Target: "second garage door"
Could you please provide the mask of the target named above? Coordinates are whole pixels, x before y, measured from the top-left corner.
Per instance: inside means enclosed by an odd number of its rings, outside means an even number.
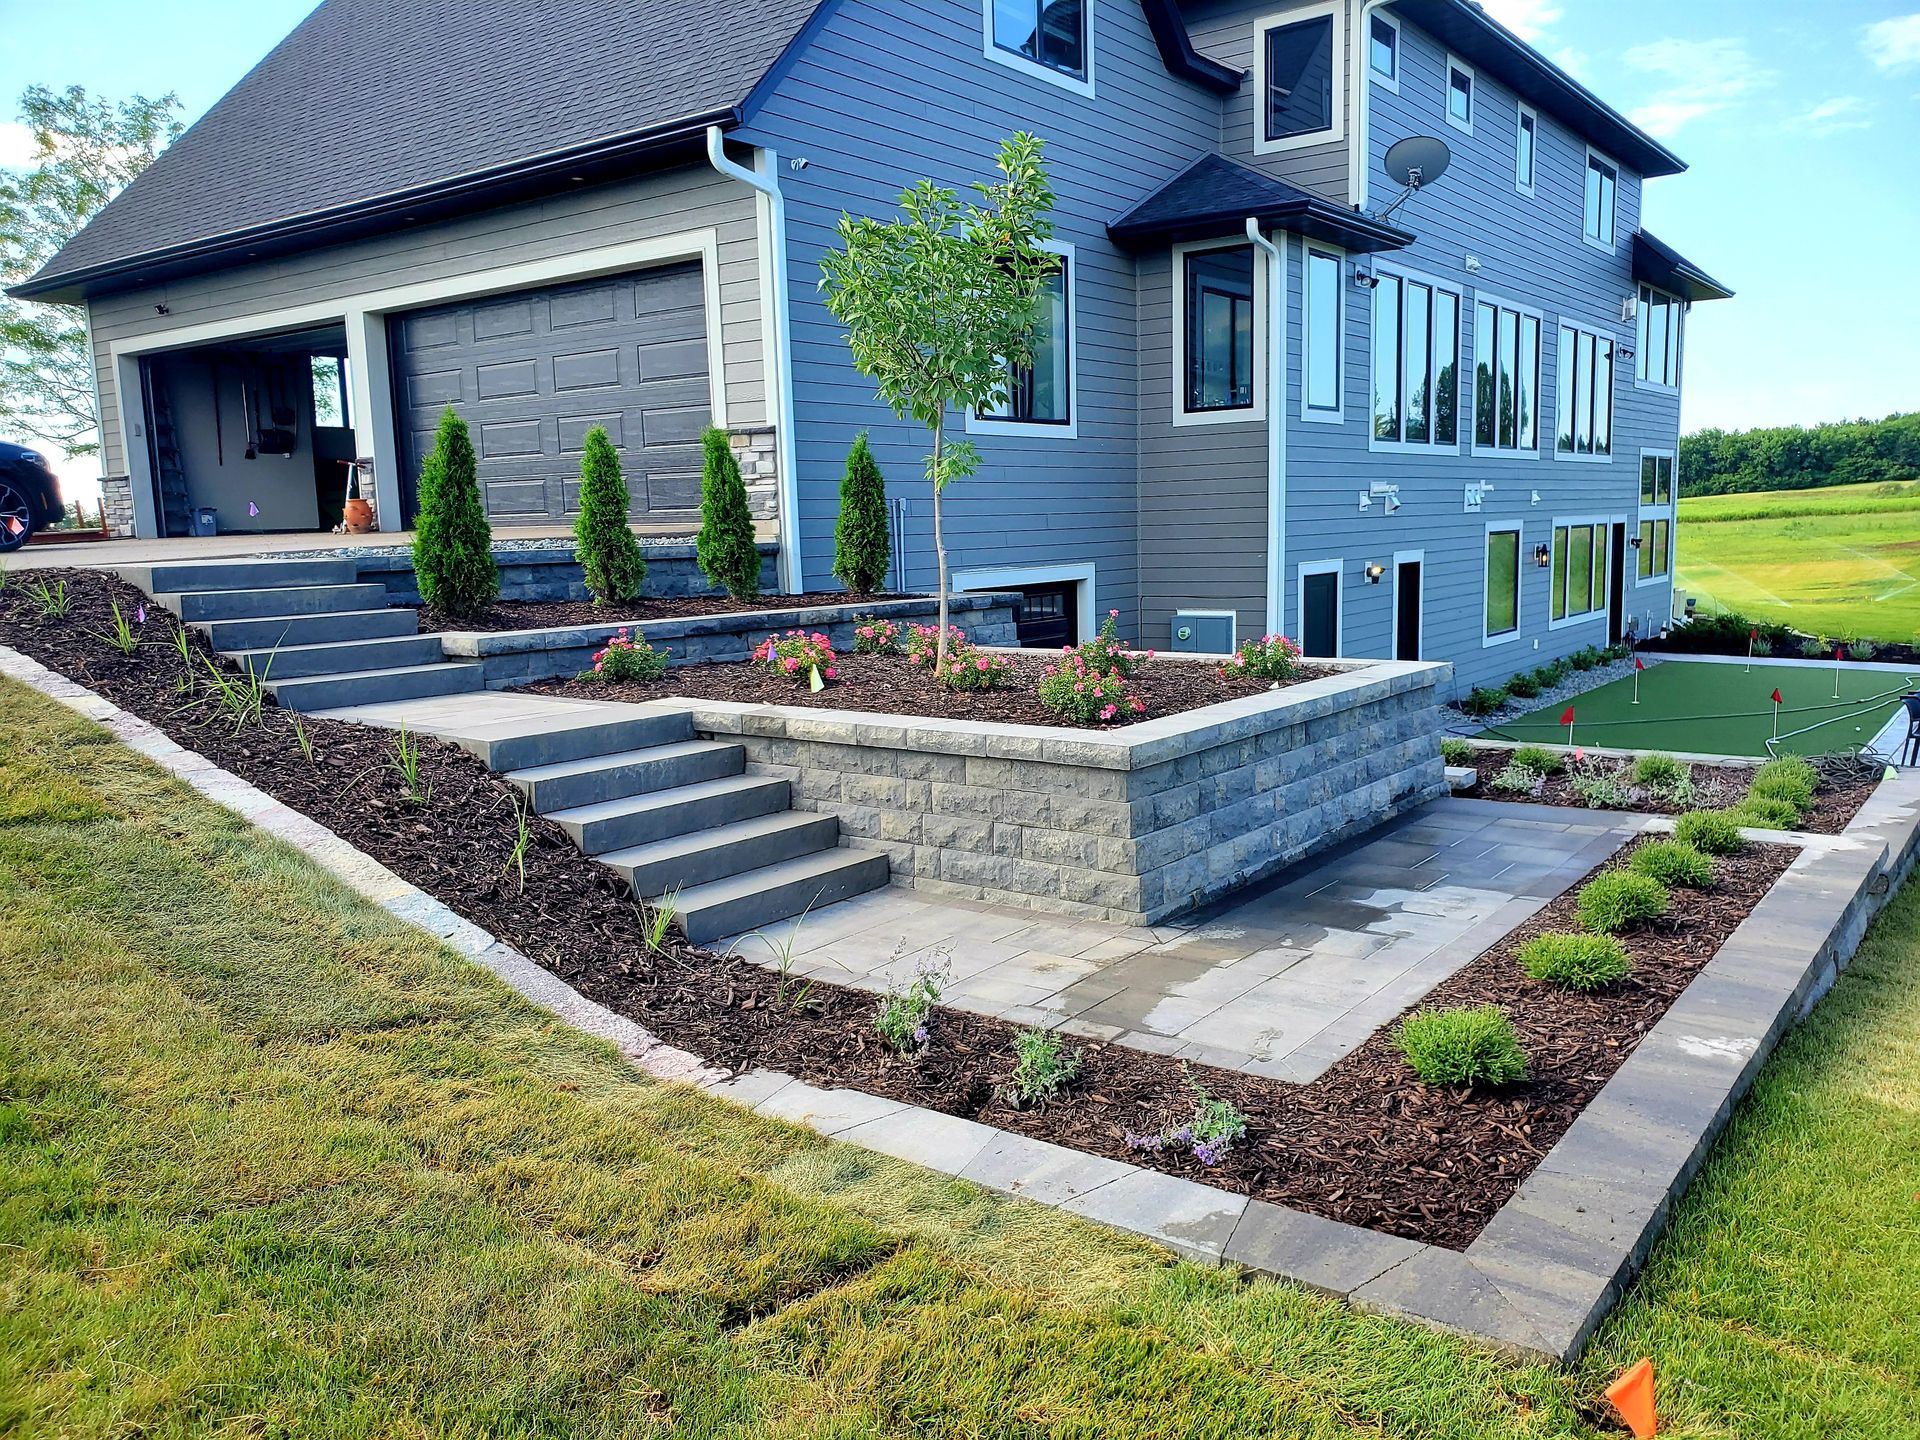
[[[709,424],[709,381],[701,267],[694,263],[408,312],[391,319],[390,330],[410,515],[414,512],[418,475],[443,410],[451,404],[471,426],[486,509],[496,524],[565,522],[577,509],[580,457],[585,435],[595,424],[605,427],[619,448],[637,520],[681,521],[698,515],[701,431]]]

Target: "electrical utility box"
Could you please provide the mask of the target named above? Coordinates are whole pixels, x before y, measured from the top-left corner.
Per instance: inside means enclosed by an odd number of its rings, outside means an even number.
[[[1176,652],[1229,655],[1234,649],[1235,617],[1227,613],[1180,611],[1175,613],[1171,620],[1169,651]]]

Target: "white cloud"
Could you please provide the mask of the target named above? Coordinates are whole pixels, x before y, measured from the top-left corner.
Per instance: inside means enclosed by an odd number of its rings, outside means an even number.
[[[1570,45],[1560,47],[1549,52],[1547,58],[1562,70],[1584,84],[1590,81],[1589,68],[1590,56]]]
[[[1659,81],[1659,98],[1632,110],[1631,119],[1658,137],[1670,137],[1689,124],[1724,110],[1772,83],[1776,76],[1753,59],[1742,40],[1731,38],[1696,40],[1669,38],[1631,48],[1624,57],[1630,67]]]
[[[37,145],[30,129],[25,125],[16,121],[0,122],[0,167],[23,168],[32,164],[37,154]]]
[[[1538,44],[1546,37],[1548,31],[1563,17],[1563,7],[1555,0],[1482,0],[1482,6],[1489,15],[1528,42]]]
[[[1872,122],[1868,115],[1869,105],[1859,96],[1838,96],[1816,103],[1797,119],[1799,124],[1817,136],[1870,128]]]
[[[1861,38],[1862,49],[1873,64],[1885,71],[1920,66],[1920,13],[1879,20],[1864,27]]]

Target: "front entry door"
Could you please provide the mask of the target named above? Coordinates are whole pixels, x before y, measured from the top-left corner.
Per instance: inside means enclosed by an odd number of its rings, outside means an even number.
[[[1338,654],[1338,640],[1339,574],[1330,572],[1306,574],[1301,580],[1301,637],[1302,653],[1307,657],[1335,658]]]
[[[1608,628],[1609,645],[1620,641],[1624,632],[1624,618],[1626,575],[1626,536],[1624,523],[1615,523],[1612,527],[1609,547]]]
[[[1416,661],[1421,658],[1421,608],[1422,564],[1418,560],[1400,561],[1396,567],[1395,592],[1395,660]]]

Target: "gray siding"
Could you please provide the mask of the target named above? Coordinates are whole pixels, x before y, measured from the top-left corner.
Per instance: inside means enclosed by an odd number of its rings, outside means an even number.
[[[1249,4],[1244,0],[1209,0],[1201,5],[1182,6],[1195,47],[1208,56],[1245,72],[1248,77],[1237,93],[1224,99],[1220,148],[1227,157],[1344,204],[1348,197],[1349,142],[1352,120],[1350,113],[1352,53],[1347,53],[1336,100],[1344,116],[1341,141],[1264,154],[1254,152],[1257,97],[1254,75],[1254,35],[1256,22],[1306,4],[1310,0],[1278,0]],[[1343,0],[1334,14],[1341,35],[1351,36],[1351,0]]]

